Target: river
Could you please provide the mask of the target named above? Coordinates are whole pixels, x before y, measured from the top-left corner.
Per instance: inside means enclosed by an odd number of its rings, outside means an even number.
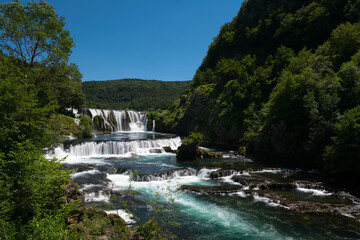
[[[223,157],[218,159],[202,159],[197,162],[180,163],[176,161],[176,154],[165,151],[163,147],[169,146],[174,151],[182,142],[178,136],[147,131],[143,131],[114,132],[107,135],[99,135],[91,139],[69,141],[55,149],[48,157],[65,158],[65,164],[75,172],[70,176],[78,184],[85,197],[86,205],[98,207],[110,213],[116,213],[123,217],[129,225],[141,224],[152,218],[155,214],[156,207],[163,207],[169,202],[169,209],[165,209],[156,220],[163,223],[180,239],[360,239],[359,204],[358,199],[346,192],[339,192],[322,186],[321,177],[317,171],[302,171],[298,169],[269,168],[250,159],[242,157],[228,151],[223,152]],[[179,225],[169,224],[169,219]]]

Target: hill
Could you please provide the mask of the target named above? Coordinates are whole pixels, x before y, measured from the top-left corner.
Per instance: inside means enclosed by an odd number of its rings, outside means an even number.
[[[163,128],[166,133],[170,131],[185,135],[195,131],[201,133],[208,144],[218,144],[238,147],[242,154],[251,154],[255,157],[292,166],[314,168],[324,168],[334,174],[360,176],[360,137],[360,106],[360,44],[359,1],[351,0],[274,0],[249,0],[244,2],[237,16],[230,22],[223,25],[218,35],[210,45],[208,51],[191,84],[192,90],[183,94],[168,110],[158,114],[154,113],[152,117],[157,119],[157,129]]]
[[[149,111],[162,109],[166,109],[174,100],[180,96],[180,94],[190,87],[190,81],[164,81],[152,80],[130,79],[119,79],[121,80],[97,81],[88,81],[82,83],[82,89],[86,97],[86,107],[110,109],[134,109],[140,111]]]

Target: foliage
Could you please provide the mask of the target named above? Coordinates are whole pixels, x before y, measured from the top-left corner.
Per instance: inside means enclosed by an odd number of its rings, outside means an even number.
[[[37,2],[32,0],[23,6],[19,0],[14,2],[0,4],[0,120],[0,186],[2,190],[0,194],[0,239],[69,239],[65,223],[68,212],[79,202],[72,203],[68,198],[64,203],[65,190],[69,187],[70,179],[69,172],[62,170],[62,164],[56,159],[48,160],[43,155],[44,149],[59,141],[61,133],[75,131],[74,121],[59,114],[63,108],[81,105],[81,75],[76,65],[67,63],[73,42],[68,31],[64,29],[64,19],[57,16],[52,6],[43,1]]]
[[[86,107],[109,109],[135,109],[139,111],[152,111],[167,108],[191,83],[187,81],[176,81],[170,82],[151,80],[129,79],[120,79],[122,80],[100,81],[93,81],[83,82],[82,89],[86,97]]]
[[[177,100],[165,111],[158,115],[157,125],[162,125],[180,134],[186,135],[194,131],[202,133],[208,143],[228,145],[239,148],[242,154],[252,154],[265,160],[276,161],[289,165],[313,168],[325,168],[334,173],[328,162],[342,161],[341,155],[329,154],[334,158],[325,162],[322,159],[326,147],[332,143],[331,138],[336,135],[337,124],[345,112],[359,105],[360,54],[359,1],[355,0],[277,1],[249,0],[244,2],[237,16],[223,26],[209,47],[207,54],[196,72],[191,85],[191,90]],[[358,144],[359,140],[355,138],[353,144]],[[350,144],[343,141],[339,144]]]
[[[87,116],[84,115],[79,118],[80,120],[80,127],[82,130],[80,137],[83,138],[89,138],[93,136],[92,129],[93,131],[93,122],[91,118]]]
[[[18,1],[1,4],[0,9],[0,46],[4,53],[14,57],[19,58],[28,63],[31,68],[35,62],[40,62],[45,66],[52,65],[67,61],[73,46],[73,40],[70,36],[69,31],[64,29],[65,23],[63,18],[58,16],[52,6],[41,0],[39,3],[35,1],[28,2],[25,6]]]
[[[118,216],[113,214],[108,215],[103,211],[98,209],[90,208],[80,209],[72,216],[70,221],[73,223],[70,227],[72,236],[74,236],[73,239],[93,239],[97,238],[116,239],[129,239],[130,235],[130,232],[126,225],[125,221]]]
[[[8,191],[2,192],[0,198],[7,206],[5,212],[1,212],[1,218],[7,220],[14,222],[19,234],[23,234],[25,229],[22,229],[27,223],[35,217],[43,216],[59,209],[61,205],[64,190],[70,180],[68,172],[61,170],[61,166],[55,159],[50,161],[44,158],[41,151],[36,148],[30,141],[18,143],[12,147],[11,151],[0,158],[0,168],[1,176],[0,181]]]
[[[0,55],[1,64],[0,69],[1,78],[0,85],[0,117],[3,121],[0,121],[0,129],[2,133],[0,137],[0,150],[6,152],[10,151],[12,142],[18,142],[32,138],[39,147],[44,147],[51,142],[49,134],[46,131],[46,125],[47,119],[53,111],[53,106],[49,105],[42,107],[38,106],[40,105],[36,95],[36,91],[33,84],[26,82],[26,77],[16,59],[13,59]]]
[[[80,137],[80,131],[79,127],[75,122],[73,118],[60,114],[53,114],[50,119],[49,125],[50,131],[54,133],[54,135],[63,136],[76,136]]]
[[[296,156],[301,156],[301,159],[308,161],[308,165],[319,166],[322,154],[322,150],[327,143],[333,131],[334,125],[338,118],[339,113],[338,108],[338,99],[339,79],[332,70],[328,60],[320,56],[313,55],[308,51],[301,51],[290,63],[287,71],[284,71],[280,77],[280,81],[274,90],[268,102],[268,112],[266,117],[266,121],[263,127],[266,132],[270,127],[282,125],[286,128],[287,133],[296,137],[293,144],[300,146],[295,153],[292,153],[292,161],[297,161]],[[274,145],[278,144],[273,141]]]
[[[195,132],[191,132],[182,142],[182,144],[187,145],[191,145],[198,146],[202,144],[203,142],[203,135],[201,133]]]
[[[359,169],[360,167],[360,146],[359,142],[360,136],[360,104],[358,106],[346,112],[341,120],[335,125],[336,129],[336,135],[332,138],[333,144],[329,146],[327,146],[324,155],[325,167],[333,174],[345,176],[360,177]]]

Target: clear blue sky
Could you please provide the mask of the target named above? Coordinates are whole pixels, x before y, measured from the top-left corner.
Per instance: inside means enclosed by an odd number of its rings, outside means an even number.
[[[83,81],[96,80],[107,80],[125,78],[153,79],[170,81],[179,80],[191,80],[196,70],[201,63],[213,38],[217,35],[222,25],[230,21],[239,12],[242,0],[111,0],[48,0],[47,2],[54,6],[58,14],[66,18],[66,27],[71,33],[76,45],[70,60],[78,65],[83,75]]]

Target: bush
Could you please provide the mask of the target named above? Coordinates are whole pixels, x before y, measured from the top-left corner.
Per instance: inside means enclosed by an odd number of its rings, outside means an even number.
[[[93,129],[93,123],[91,118],[87,116],[82,116],[78,119],[80,119],[80,126],[82,130],[81,135],[82,138],[91,138],[93,135],[92,131]]]
[[[203,134],[196,132],[192,132],[183,140],[182,144],[187,145],[198,146],[202,144],[203,144]]]

